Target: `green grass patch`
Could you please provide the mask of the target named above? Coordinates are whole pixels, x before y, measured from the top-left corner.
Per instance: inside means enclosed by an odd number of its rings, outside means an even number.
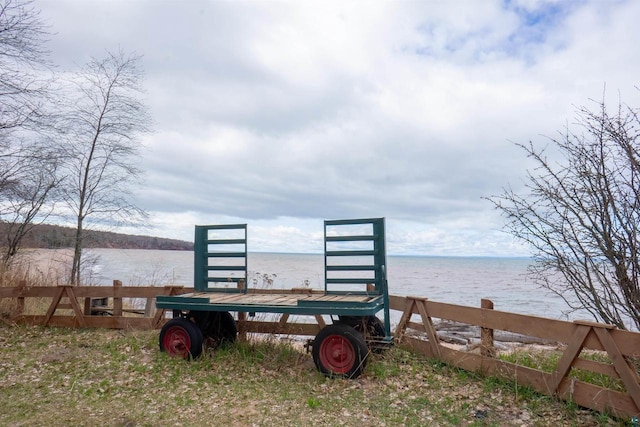
[[[275,340],[240,342],[205,353],[201,358],[190,362],[170,358],[158,351],[158,331],[114,331],[0,326],[0,425],[58,426],[79,425],[137,426],[180,425],[337,426],[448,425],[495,426],[618,425],[611,418],[512,387],[509,383],[484,378],[411,353],[401,348],[394,348],[380,354],[371,354],[368,365],[362,376],[355,380],[327,379],[316,371],[311,356],[298,347]]]
[[[500,356],[501,360],[540,370],[546,372],[554,372],[559,361],[562,356],[562,351],[558,350],[517,350]],[[569,378],[574,378],[581,381],[616,391],[626,392],[625,386],[621,380],[607,375],[592,371],[572,367],[568,375]],[[583,351],[580,355],[581,359],[597,362],[610,365],[612,362],[606,352],[600,351]],[[635,364],[636,371],[640,374],[638,368],[637,361],[632,361],[632,367]]]

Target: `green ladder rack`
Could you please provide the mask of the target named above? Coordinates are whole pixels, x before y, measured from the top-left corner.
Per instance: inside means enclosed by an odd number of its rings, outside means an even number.
[[[365,295],[382,297],[383,301],[385,320],[385,336],[390,337],[388,284],[386,271],[385,222],[384,218],[368,218],[363,219],[325,220],[324,227],[325,293],[330,294]]]
[[[199,292],[247,292],[247,224],[230,224],[228,225],[204,225],[195,227],[194,254],[194,289]]]

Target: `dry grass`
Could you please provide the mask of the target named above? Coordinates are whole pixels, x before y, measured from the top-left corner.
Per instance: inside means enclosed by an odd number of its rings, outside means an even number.
[[[17,287],[23,284],[30,286],[55,286],[63,282],[60,278],[64,277],[64,271],[66,267],[66,252],[52,252],[50,257],[45,258],[39,257],[34,251],[25,251],[19,254],[8,269],[3,269],[0,266],[0,286],[5,287]],[[51,302],[50,299],[28,298],[24,302],[24,309],[23,314],[33,315],[46,313],[48,307]],[[18,311],[18,302],[14,299],[2,299],[0,302],[0,318],[10,318]]]
[[[31,426],[105,425],[109,426],[202,425],[276,426],[287,425],[353,426],[436,425],[509,426],[572,426],[623,425],[605,416],[577,408],[494,379],[484,379],[396,348],[381,355],[373,355],[364,374],[358,380],[332,380],[324,378],[315,369],[310,356],[289,345],[272,340],[267,342],[243,342],[212,352],[193,362],[171,359],[157,350],[157,331],[138,331],[78,330],[1,325],[0,333],[0,426]]]
[[[157,350],[158,331],[123,331],[67,329],[15,326],[0,322],[0,426],[58,426],[81,425],[134,426],[178,425],[188,426],[211,425],[266,426],[297,425],[344,426],[447,425],[493,426],[626,426],[606,416],[565,404],[517,385],[475,375],[395,348],[381,355],[372,354],[364,374],[356,380],[328,380],[317,372],[310,356],[296,346],[275,340],[244,342],[208,353],[191,363],[169,358]],[[28,265],[1,276],[3,286],[16,286],[22,279],[37,287],[58,284],[54,270]],[[26,313],[39,314],[45,313],[50,301],[28,298]],[[0,314],[13,312],[15,302],[3,299],[0,303]]]

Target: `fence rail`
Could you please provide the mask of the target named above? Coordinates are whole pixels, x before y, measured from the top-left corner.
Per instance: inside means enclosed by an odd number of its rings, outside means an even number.
[[[390,298],[390,309],[401,314],[400,320],[395,329],[395,341],[425,355],[463,369],[501,377],[533,388],[539,392],[622,418],[640,417],[640,380],[638,374],[638,364],[640,360],[640,333],[619,330],[610,325],[584,321],[570,322],[494,310],[491,301],[483,300],[480,308],[435,302],[421,297],[392,296]],[[193,288],[178,286],[153,287],[149,286],[123,287],[120,281],[115,281],[112,287],[86,286],[29,287],[24,281],[17,287],[0,287],[0,301],[12,299],[10,318],[15,322],[46,326],[112,328],[119,329],[151,329],[161,327],[165,320],[165,310],[155,310],[155,296],[160,295],[176,295],[193,291]],[[493,338],[495,330],[524,335],[558,343],[562,352],[553,371],[547,372],[497,358]],[[315,336],[325,324],[323,316],[316,316],[315,323],[291,323],[289,315],[283,314],[273,321],[248,319],[245,313],[238,313],[238,328],[240,333],[264,333]],[[481,331],[480,354],[448,346],[440,340],[433,318],[479,327]],[[624,391],[614,390],[580,380],[573,374],[575,370],[590,371],[618,382]],[[25,302],[29,298],[45,299],[46,315],[26,313]],[[139,298],[147,300],[144,309],[132,308],[122,301],[127,298]],[[605,362],[582,358],[584,350],[602,352]],[[283,291],[252,289],[257,293],[270,293]]]

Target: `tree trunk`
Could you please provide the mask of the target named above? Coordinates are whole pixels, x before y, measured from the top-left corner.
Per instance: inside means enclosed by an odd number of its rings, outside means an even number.
[[[70,276],[70,285],[80,285],[81,267],[82,244],[83,236],[82,220],[80,216],[78,218],[76,233],[74,241],[74,254]]]

